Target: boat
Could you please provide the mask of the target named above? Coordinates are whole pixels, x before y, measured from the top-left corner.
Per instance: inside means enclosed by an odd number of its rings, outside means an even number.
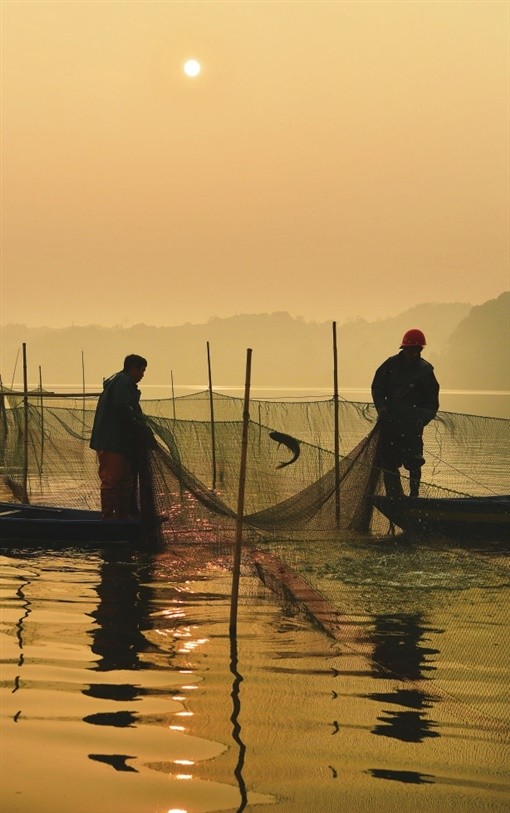
[[[436,498],[418,497],[406,497],[399,498],[384,496],[375,496],[373,502],[375,507],[395,525],[404,531],[417,535],[440,536],[462,540],[498,540],[504,542],[510,542],[510,494],[497,496]]]
[[[0,547],[9,547],[11,543],[48,544],[78,544],[93,547],[98,544],[113,543],[135,543],[141,540],[141,523],[139,519],[117,520],[102,520],[100,511],[75,509],[8,502],[0,502]]]

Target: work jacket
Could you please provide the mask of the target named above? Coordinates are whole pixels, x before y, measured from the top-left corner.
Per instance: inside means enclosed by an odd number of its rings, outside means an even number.
[[[141,394],[139,388],[129,375],[121,371],[105,380],[102,393],[97,405],[90,442],[91,449],[117,452],[131,458],[136,454],[136,431],[144,427],[143,415],[139,403]]]
[[[390,414],[398,415],[404,419],[422,426],[430,422],[435,416],[439,408],[439,385],[434,373],[433,366],[419,356],[411,362],[407,363],[403,351],[387,359],[376,371],[372,384],[372,396],[374,404],[378,412],[385,407]]]

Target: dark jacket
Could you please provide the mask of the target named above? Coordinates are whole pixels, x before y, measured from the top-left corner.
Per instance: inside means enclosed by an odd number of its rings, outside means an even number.
[[[145,425],[139,402],[141,393],[136,384],[129,375],[122,371],[113,375],[104,382],[104,388],[97,405],[90,443],[91,449],[117,452],[131,458],[136,453],[136,431]]]
[[[403,351],[387,359],[376,371],[372,384],[372,396],[374,404],[378,412],[385,407],[389,414],[398,415],[406,420],[423,426],[430,422],[435,416],[439,408],[439,385],[435,376],[433,366],[419,356],[409,364],[406,360]]]

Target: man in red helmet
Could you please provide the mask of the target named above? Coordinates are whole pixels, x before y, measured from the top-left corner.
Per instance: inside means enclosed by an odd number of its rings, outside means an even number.
[[[399,470],[402,466],[409,471],[411,497],[418,497],[421,475],[421,469],[424,463],[423,452],[423,429],[435,416],[439,408],[439,387],[432,364],[421,358],[421,352],[426,343],[424,333],[418,329],[411,329],[404,334],[399,353],[387,359],[376,371],[372,384],[372,397],[379,417],[381,430],[381,443],[380,462],[383,472],[386,494],[392,497],[402,497],[403,493]]]

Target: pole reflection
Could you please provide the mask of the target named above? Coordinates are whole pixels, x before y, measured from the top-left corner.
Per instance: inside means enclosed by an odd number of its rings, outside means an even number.
[[[123,743],[122,729],[133,729],[147,721],[142,712],[134,709],[132,703],[148,694],[164,693],[180,704],[186,702],[188,692],[198,687],[186,677],[172,690],[162,690],[151,686],[150,674],[145,681],[139,670],[172,669],[174,660],[184,660],[189,664],[192,655],[209,640],[195,634],[195,625],[186,621],[187,613],[183,605],[187,592],[180,590],[176,604],[160,601],[169,585],[161,576],[165,566],[160,554],[154,556],[115,549],[104,553],[99,572],[99,582],[95,588],[99,599],[97,607],[90,615],[97,623],[89,630],[92,653],[98,658],[91,668],[99,678],[83,688],[82,693],[102,701],[114,701],[119,710],[114,710],[111,703],[105,703],[107,711],[97,711],[83,718],[88,725],[115,727],[121,736],[116,742]],[[243,678],[238,668],[237,639],[230,637],[231,703],[231,738],[237,758],[232,774],[237,786],[238,813],[245,810],[248,805],[248,795],[243,776],[246,749],[241,737],[240,713],[241,709],[240,688]],[[90,760],[108,765],[117,771],[135,772],[137,768],[128,763],[141,757],[134,754],[133,743],[139,740],[129,737],[131,753],[122,753],[122,745],[112,748],[113,753],[99,752],[87,754]],[[193,778],[196,759],[174,757],[161,760],[161,768],[175,779],[188,780]],[[196,559],[190,556],[185,563],[180,560],[174,575],[181,584],[195,578],[203,578],[204,557],[195,551]],[[194,733],[187,724],[194,712],[182,708],[178,711],[171,710],[171,720],[164,723],[170,731],[184,734]],[[183,740],[183,755],[193,754],[194,745]],[[222,753],[224,749],[222,743],[211,743],[213,753]],[[175,667],[179,674],[193,674],[192,670]],[[154,632],[162,632],[162,646],[156,642],[159,637]],[[191,591],[191,602],[197,601],[197,593]],[[112,743],[109,736],[104,742]]]
[[[234,678],[232,686],[232,704],[233,710],[230,718],[233,724],[232,736],[239,748],[237,764],[234,770],[234,774],[238,785],[241,799],[241,803],[237,809],[237,813],[241,813],[246,807],[248,802],[247,791],[243,776],[243,770],[246,752],[246,747],[241,738],[241,728],[239,720],[239,715],[241,710],[240,693],[240,684],[244,680],[238,669],[237,637],[234,635],[230,635],[230,669]]]
[[[19,691],[21,684],[21,669],[24,663],[24,624],[31,612],[32,603],[27,597],[24,590],[31,585],[31,580],[24,578],[22,582],[16,590],[16,595],[24,609],[23,613],[16,623],[16,638],[19,651],[19,655],[17,665],[20,671],[14,678],[12,692],[13,694]],[[14,722],[18,722],[23,711],[20,708],[15,714],[13,718]]]

